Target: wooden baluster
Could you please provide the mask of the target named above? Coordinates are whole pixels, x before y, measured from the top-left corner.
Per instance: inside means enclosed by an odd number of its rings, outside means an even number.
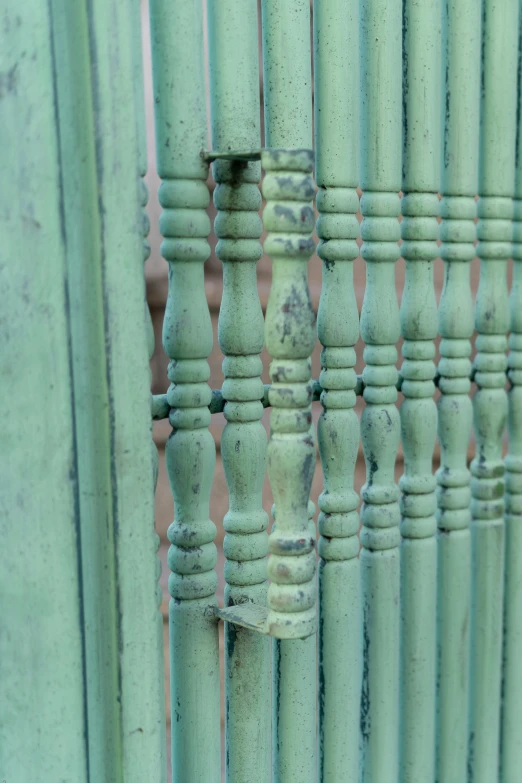
[[[510,296],[511,332],[509,339],[508,375],[511,386],[508,397],[509,407],[508,419],[509,449],[505,462],[506,474],[504,634],[502,694],[500,783],[517,783],[522,765],[522,747],[520,741],[520,727],[522,723],[522,680],[520,664],[522,657],[522,546],[522,211],[522,135],[520,131],[520,112],[522,108],[522,13],[519,5],[518,97],[515,195],[514,214],[513,278]]]
[[[511,256],[515,158],[516,112],[516,80],[505,77],[516,72],[518,47],[518,0],[510,0],[500,6],[492,0],[483,0],[482,61],[482,84],[479,191],[477,236],[479,240],[477,251],[481,261],[480,278],[475,311],[476,343],[477,353],[474,364],[477,389],[473,399],[476,455],[471,465],[472,481],[472,588],[470,692],[469,780],[475,783],[498,779],[501,675],[504,542],[504,463],[502,457],[503,438],[507,419],[506,368],[507,331],[509,327],[509,309],[506,276],[507,259]]]
[[[140,185],[144,240],[143,245],[143,259],[145,264],[150,256],[151,250],[148,240],[148,236],[150,232],[150,221],[146,209],[149,197],[148,189],[144,177],[146,173],[146,164],[144,167],[140,166],[140,170],[141,180]],[[152,360],[155,348],[155,334],[150,311],[147,300],[145,297],[145,326],[147,334],[147,343],[149,362]],[[152,417],[151,420],[151,455],[153,467],[154,479],[154,488],[156,489],[158,479],[159,461],[158,450],[152,438]],[[151,393],[151,416],[152,414],[153,396]],[[150,375],[152,383],[152,370]]]
[[[300,722],[310,715],[304,711],[315,705],[317,674],[314,655],[310,655],[299,657],[302,651],[297,645],[289,644],[287,640],[282,640],[275,638],[273,642],[273,676],[272,699],[274,707],[273,724],[273,752],[274,780],[290,780],[290,776],[284,777],[288,770],[303,769],[309,772],[309,779],[312,780],[312,767],[314,763],[316,734],[315,725],[310,721],[303,726],[292,723],[295,715]],[[314,528],[315,505],[309,500],[307,512],[310,529]],[[273,524],[277,524],[275,504],[272,508]],[[303,706],[303,695],[309,697],[311,690],[312,696]],[[292,732],[299,731],[299,735],[294,741]],[[298,743],[303,739],[307,744],[303,748]]]
[[[270,557],[268,567],[272,583],[268,591],[270,633],[280,639],[302,639],[312,634],[317,630],[315,568],[315,534],[308,521],[308,501],[315,465],[314,433],[310,431],[312,394],[310,355],[315,341],[314,327],[315,318],[308,289],[307,266],[315,245],[311,236],[314,225],[314,211],[310,201],[315,191],[312,177],[313,155],[309,150],[268,150],[262,154],[263,165],[267,172],[263,184],[263,194],[267,200],[262,220],[268,233],[264,248],[273,260],[272,286],[267,309],[266,342],[272,361],[270,368],[271,439],[268,448],[268,470],[277,512],[277,528],[272,531],[269,540]]]
[[[316,226],[319,239],[318,254],[323,260],[323,281],[318,316],[318,335],[323,347],[321,376],[323,412],[319,420],[318,437],[324,475],[324,489],[319,499],[320,562],[319,571],[320,618],[319,631],[319,687],[320,781],[356,780],[358,776],[360,684],[360,592],[358,495],[352,486],[359,442],[359,421],[354,409],[356,400],[355,347],[359,330],[359,318],[353,283],[353,261],[358,255],[357,237],[359,230],[356,214],[360,205],[356,189],[358,182],[358,17],[358,0],[347,3],[342,0],[327,4],[314,0],[315,103],[315,138],[318,191],[317,204],[320,215]]]
[[[209,170],[200,153],[206,145],[207,130],[203,59],[203,28],[201,4],[178,0],[151,0],[151,23],[158,172],[163,180],[158,197],[164,209],[159,225],[163,235],[162,254],[169,263],[169,290],[163,333],[164,348],[170,359],[168,400],[171,407],[170,419],[173,429],[166,446],[167,468],[175,503],[175,520],[169,529],[169,566],[173,573],[169,576],[172,727],[173,781],[220,781],[220,675],[217,622],[215,615],[216,565],[215,526],[209,519],[209,499],[215,463],[215,445],[209,430],[211,393],[207,383],[210,373],[207,359],[212,347],[212,330],[204,289],[203,264],[210,252],[207,239],[210,229],[206,208],[210,199],[205,181]]]
[[[308,502],[315,465],[315,452],[311,415],[312,392],[310,355],[315,342],[314,317],[307,283],[307,265],[314,248],[312,236],[315,216],[310,200],[314,193],[312,152],[308,150],[275,150],[263,151],[262,162],[266,172],[263,188],[266,204],[263,216],[267,236],[264,247],[273,260],[273,275],[265,326],[266,345],[272,359],[270,367],[271,436],[268,448],[268,471],[277,511],[277,524],[270,534],[268,572],[271,581],[268,596],[270,634],[283,641],[276,643],[275,659],[276,701],[275,780],[314,780],[316,773],[315,655],[310,654],[311,643],[315,654],[315,633],[317,629],[315,529],[308,515]],[[302,680],[309,687],[303,693]],[[303,711],[296,720],[296,710]],[[311,750],[303,754],[303,746]]]
[[[367,0],[361,7],[361,167],[362,255],[366,262],[366,287],[361,318],[361,334],[366,344],[364,355],[366,364],[363,373],[365,409],[360,423],[368,479],[362,489],[361,575],[363,620],[363,674],[361,704],[361,758],[363,783],[394,783],[398,775],[399,659],[399,490],[394,481],[394,467],[400,432],[399,414],[395,405],[397,398],[396,344],[400,331],[399,312],[395,289],[394,263],[398,258],[400,200],[398,194],[401,184],[401,3],[397,0],[384,4],[375,0]]]
[[[443,148],[440,250],[445,266],[444,284],[439,307],[440,358],[439,369],[438,435],[441,449],[441,464],[437,472],[438,572],[437,619],[437,721],[436,780],[445,783],[466,779],[468,695],[470,585],[470,476],[467,467],[467,450],[471,434],[472,410],[470,396],[470,338],[473,332],[473,307],[469,276],[469,263],[474,256],[476,206],[474,199],[478,182],[478,138],[479,110],[480,4],[477,0],[451,1],[444,5],[443,26],[443,47],[445,82],[445,114]]]
[[[232,606],[249,602],[265,606],[267,599],[267,515],[262,506],[262,493],[266,464],[266,432],[261,422],[263,393],[261,352],[264,341],[263,315],[257,291],[256,264],[261,256],[261,196],[258,185],[261,173],[260,163],[219,160],[214,163],[216,220],[217,254],[223,263],[224,287],[219,319],[219,344],[226,358],[223,363],[226,425],[221,440],[221,452],[230,495],[230,508],[224,519],[226,566],[225,606]],[[212,149],[216,151],[260,149],[260,121],[257,10],[256,0],[211,0],[208,9],[212,120]],[[269,685],[271,668],[270,641],[268,637],[231,623],[225,623],[226,767],[227,780],[269,782],[271,778],[271,706]]]
[[[0,428],[2,446],[0,588],[2,596],[0,686],[2,717],[0,731],[0,779],[49,783],[61,778],[88,783],[93,771],[103,767],[108,779],[121,772],[121,737],[117,645],[110,644],[115,635],[113,579],[103,559],[114,565],[111,514],[106,522],[111,485],[100,480],[110,474],[108,436],[102,446],[89,435],[97,424],[103,438],[108,429],[100,421],[108,409],[104,335],[91,341],[94,330],[85,329],[76,340],[75,328],[84,327],[92,311],[99,326],[98,296],[93,295],[100,265],[100,239],[92,117],[90,66],[84,7],[63,6],[59,18],[52,6],[31,0],[21,6],[12,0],[2,5],[2,73],[12,89],[2,90],[1,153],[2,268],[1,369],[3,380],[0,391],[3,412]],[[81,602],[90,575],[82,574],[82,551],[93,573],[95,589],[104,580],[103,604],[89,615],[89,603],[99,596],[92,592]],[[87,349],[91,352],[75,385],[74,363],[83,360]],[[91,703],[100,711],[89,736],[89,712]],[[78,472],[82,454],[91,459],[92,471]],[[88,678],[89,647],[98,666]],[[130,163],[132,146],[121,151]],[[122,206],[132,211],[132,194]],[[86,399],[83,430],[80,405]],[[90,524],[93,542],[84,540]],[[76,47],[69,53],[69,31]],[[131,117],[130,107],[126,107],[122,117]],[[98,360],[104,374],[96,372]]]
[[[440,172],[440,95],[441,9],[440,0],[430,0],[421,6],[414,0],[405,0],[403,7],[403,143],[402,254],[406,263],[406,277],[400,312],[403,339],[402,390],[405,398],[400,409],[405,468],[399,483],[401,490],[401,584],[400,783],[434,780],[435,736],[436,616],[437,569],[435,477],[432,473],[432,460],[437,428],[437,412],[434,398],[435,346],[433,341],[437,334],[437,307],[433,283],[433,263],[437,255]]]
[[[264,77],[265,142],[268,147],[302,148],[312,146],[311,61],[310,42],[310,0],[262,0],[263,65]],[[316,737],[317,733],[317,639],[315,634],[305,639],[287,639],[274,642],[273,680],[274,733],[273,737],[274,783],[316,783],[317,775]],[[313,250],[306,239],[302,259],[276,258],[273,269],[274,279],[265,335],[268,350],[275,360],[284,347],[284,372],[278,373],[279,360],[272,363],[273,380],[279,382],[281,390],[293,383],[301,398],[294,397],[295,404],[303,406],[297,418],[307,418],[311,426],[308,393],[303,392],[309,383],[310,369],[306,357],[310,355],[314,341],[313,320],[306,279],[305,248],[309,258]],[[313,527],[306,522],[306,506],[310,477],[315,465],[315,451],[311,437],[308,444],[304,432],[292,434],[290,441],[300,442],[299,449],[307,454],[306,473],[290,491],[300,494],[299,515],[294,521],[312,533]],[[271,427],[276,433],[284,428],[299,427],[295,414],[278,408],[276,396],[280,394],[275,387],[270,402],[276,406],[271,415]],[[297,285],[298,299],[280,303],[288,312],[277,313],[278,305],[274,296],[280,290],[291,288],[292,284]],[[287,511],[287,500],[282,507],[277,488],[273,487],[278,516],[277,526],[293,522]],[[276,334],[282,320],[288,322],[289,334]],[[303,206],[312,200],[311,187],[302,197]],[[295,347],[288,345],[295,330],[298,334]],[[273,460],[272,475],[280,483]],[[265,176],[264,193],[268,197],[267,180]],[[286,442],[280,438],[280,454]],[[290,485],[282,485],[281,489],[288,493]],[[314,609],[308,627],[312,630]],[[284,188],[284,178],[280,178],[280,187]],[[277,180],[277,171],[270,178]],[[287,231],[283,221],[280,228]],[[307,228],[302,224],[303,236]],[[296,172],[291,180],[299,178]],[[264,250],[272,251],[269,244]],[[284,211],[279,214],[284,221]]]

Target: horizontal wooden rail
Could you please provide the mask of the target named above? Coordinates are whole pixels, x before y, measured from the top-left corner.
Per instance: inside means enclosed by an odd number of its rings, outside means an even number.
[[[152,396],[152,420],[159,421],[168,418],[171,409],[167,400],[167,394],[160,394]],[[211,414],[222,413],[226,402],[221,390],[212,390],[211,402],[208,407]],[[324,391],[318,379],[312,381],[313,393],[313,401],[319,401],[322,393]],[[365,386],[362,375],[358,375],[356,385],[354,391],[357,396],[363,396]],[[269,396],[270,384],[265,384],[263,397],[261,400],[264,408],[271,407],[269,400]],[[400,372],[396,386],[397,390],[401,391],[403,380],[402,376]],[[433,381],[436,387],[438,387],[440,375],[436,374]],[[470,381],[474,382],[475,370],[474,367],[470,376]]]

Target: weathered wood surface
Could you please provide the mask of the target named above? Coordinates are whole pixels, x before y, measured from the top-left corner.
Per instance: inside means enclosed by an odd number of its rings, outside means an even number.
[[[506,79],[506,73],[516,73],[518,54],[518,0],[508,0],[500,6],[490,0],[482,0],[482,72],[481,93],[477,254],[480,259],[480,280],[475,304],[476,354],[474,359],[476,390],[473,401],[476,455],[471,464],[472,564],[472,599],[470,633],[471,654],[470,671],[470,712],[468,766],[470,783],[485,783],[498,775],[501,695],[504,568],[504,534],[505,494],[503,445],[508,409],[506,389],[507,340],[510,318],[506,275],[507,261],[512,254],[517,96],[516,79]]]
[[[366,464],[366,483],[362,488],[361,575],[363,624],[362,637],[363,673],[361,699],[361,780],[365,783],[395,783],[398,779],[399,711],[399,655],[400,587],[399,554],[400,532],[399,489],[394,480],[394,467],[400,436],[400,420],[397,408],[397,348],[400,331],[399,309],[394,286],[394,266],[399,256],[401,163],[401,86],[402,82],[401,43],[401,3],[396,0],[385,5],[375,0],[361,5],[361,166],[360,183],[362,190],[361,254],[366,263],[366,286],[361,315],[361,335],[365,343],[363,376],[365,405],[361,419],[361,435]]]
[[[356,400],[355,347],[359,334],[359,316],[353,280],[354,259],[358,256],[359,225],[356,216],[360,206],[357,191],[359,167],[358,125],[359,119],[359,2],[320,3],[314,2],[314,94],[317,197],[319,246],[317,252],[322,261],[322,286],[317,325],[318,337],[322,345],[320,381],[323,389],[321,400],[323,410],[318,423],[318,441],[324,476],[324,488],[319,498],[319,612],[319,777],[321,781],[357,779],[359,764],[359,719],[361,686],[359,526],[359,496],[354,490],[354,473],[360,437],[359,421],[355,410]]]
[[[159,618],[157,604],[147,354],[144,324],[143,225],[141,219],[136,96],[134,83],[137,7],[124,2],[80,4],[31,0],[22,7],[10,2],[3,7],[1,64],[2,142],[2,280],[4,296],[2,327],[2,450],[7,462],[2,468],[2,550],[0,572],[2,613],[0,689],[3,707],[0,744],[0,776],[13,781],[164,780],[165,768],[161,643],[154,629]]]
[[[400,310],[403,360],[401,368],[403,401],[400,408],[402,445],[404,452],[404,471],[399,481],[401,492],[401,598],[400,757],[399,778],[402,783],[433,779],[435,771],[436,604],[437,583],[436,498],[436,480],[432,472],[432,458],[437,434],[437,411],[434,399],[435,349],[434,340],[437,334],[437,305],[433,282],[433,265],[440,251],[437,246],[441,157],[441,3],[437,0],[430,0],[421,5],[413,0],[406,0],[403,6],[403,134],[401,253],[406,263],[406,276]]]
[[[5,400],[8,480],[0,491],[9,516],[3,530],[3,557],[18,564],[0,575],[10,608],[7,635],[1,635],[0,685],[9,720],[0,724],[0,772],[28,781],[40,755],[44,783],[60,776],[80,781],[164,779],[164,727],[160,679],[164,573],[158,586],[150,499],[159,469],[158,516],[160,537],[170,525],[173,780],[284,781],[362,781],[518,782],[520,766],[521,642],[519,319],[520,162],[517,99],[520,88],[519,0],[439,1],[314,3],[314,96],[310,76],[310,1],[264,0],[259,22],[255,0],[229,0],[187,3],[151,0],[156,92],[147,98],[156,113],[165,258],[171,270],[164,334],[170,389],[157,374],[167,370],[158,329],[165,308],[162,287],[150,286],[154,334],[148,331],[157,412],[172,422],[156,423],[151,465],[141,259],[148,256],[146,164],[138,4],[30,2],[26,9],[6,9],[0,106],[8,108],[4,135],[5,175],[14,185],[4,201],[8,262],[4,365],[15,380]],[[260,163],[216,160],[212,179],[204,150],[310,147],[314,104],[318,199],[313,216],[310,174],[293,168],[301,153],[265,154],[265,230],[275,269],[261,247]],[[274,500],[265,472],[265,446],[271,417],[270,474],[276,503],[267,562],[267,510]],[[36,532],[45,544],[28,577],[26,540]],[[319,500],[319,606],[316,602],[314,502]],[[245,629],[233,620],[245,600],[258,620]],[[260,106],[258,46],[264,44],[264,108]],[[224,647],[215,608],[230,605]],[[34,378],[38,378],[39,417],[29,418]],[[314,217],[320,247],[307,270]],[[220,707],[220,663],[225,660],[226,711]],[[165,452],[175,504],[165,496]],[[225,755],[220,753],[220,722],[226,726]],[[28,753],[17,736],[37,737]],[[29,717],[18,707],[29,700],[37,706]],[[516,271],[508,305],[511,253]],[[312,327],[316,310],[322,355]],[[363,502],[359,557],[359,494]],[[154,185],[149,209],[158,210]],[[262,347],[264,311],[268,349]],[[316,424],[321,463],[312,436]]]
[[[163,347],[170,359],[168,372],[171,433],[166,444],[166,463],[175,505],[174,522],[169,526],[170,613],[171,709],[176,718],[172,725],[172,764],[174,780],[220,781],[220,678],[217,619],[214,614],[217,552],[214,542],[216,527],[209,517],[209,500],[215,465],[215,445],[208,427],[211,417],[208,407],[210,400],[208,356],[212,348],[213,335],[204,290],[203,265],[209,255],[210,222],[206,210],[210,199],[206,183],[209,168],[200,153],[206,147],[207,131],[203,53],[203,16],[200,4],[154,0],[150,4],[155,104],[157,168],[162,181],[159,198],[164,210],[159,223],[164,240],[160,251],[169,264],[169,292],[163,329]],[[201,740],[205,742],[205,752],[201,752]]]
[[[260,375],[263,369],[260,354],[264,344],[264,321],[257,289],[256,265],[263,252],[260,240],[263,228],[260,213],[262,198],[259,188],[261,163],[220,160],[212,164],[215,181],[214,204],[217,210],[214,228],[218,240],[216,252],[223,265],[223,295],[219,313],[218,341],[225,357],[222,365],[225,427],[221,439],[221,452],[229,496],[229,507],[223,519],[226,587],[223,604],[228,607],[255,603],[266,615],[267,593],[268,513],[263,509],[262,492],[266,469],[267,435],[262,423],[263,409],[260,399],[264,389]],[[257,4],[255,0],[213,0],[208,5],[209,65],[211,86],[212,150],[223,153],[231,149],[255,150],[261,147]],[[270,696],[271,642],[268,637],[229,622],[225,626],[226,780],[265,783],[271,781],[271,701]]]

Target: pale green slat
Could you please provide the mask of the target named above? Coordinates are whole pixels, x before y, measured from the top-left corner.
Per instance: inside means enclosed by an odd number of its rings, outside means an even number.
[[[323,411],[318,424],[318,438],[323,466],[325,488],[319,499],[320,563],[319,690],[320,780],[331,783],[358,779],[359,721],[361,678],[360,642],[360,592],[358,496],[352,485],[359,441],[359,422],[354,410],[356,375],[354,369],[359,317],[353,284],[353,261],[358,255],[357,237],[359,230],[356,214],[360,206],[357,193],[359,153],[359,72],[358,29],[359,3],[340,0],[328,4],[314,0],[314,23],[315,137],[319,217],[317,231],[320,241],[318,252],[323,261],[323,282],[318,315],[318,335],[323,347],[321,376]]]
[[[518,95],[516,165],[514,213],[513,278],[510,296],[511,332],[509,343],[510,351],[508,361],[509,377],[512,387],[509,393],[509,413],[508,418],[509,450],[505,461],[506,472],[505,558],[504,631],[502,693],[500,783],[516,783],[522,767],[522,745],[520,741],[520,727],[522,723],[522,674],[520,663],[522,656],[522,538],[522,416],[522,363],[521,359],[522,343],[522,247],[522,135],[520,131],[520,116],[522,88],[521,74],[522,58],[522,12],[519,4]]]
[[[138,9],[124,0],[108,4],[101,0],[91,0],[89,7],[93,97],[99,208],[102,217],[101,226],[102,269],[104,294],[107,376],[110,392],[111,472],[115,543],[116,575],[118,583],[118,648],[121,677],[121,720],[124,781],[139,781],[164,777],[164,703],[160,640],[157,633],[158,612],[157,599],[156,541],[153,530],[153,477],[150,442],[150,397],[146,331],[144,323],[143,238],[139,169],[139,149],[136,98],[133,78],[135,58],[133,48],[135,39],[133,15]]]
[[[437,473],[438,529],[437,668],[437,722],[436,779],[441,783],[465,780],[467,772],[468,690],[469,680],[470,560],[470,476],[467,466],[467,450],[471,434],[472,410],[470,398],[470,338],[473,332],[473,308],[469,276],[469,263],[474,256],[476,205],[474,199],[478,186],[478,145],[480,70],[480,0],[451,0],[443,6],[443,67],[444,91],[442,189],[440,238],[442,242],[440,251],[445,267],[445,281],[439,307],[440,358],[439,367],[441,396],[438,403],[438,433],[441,449],[441,465]]]
[[[213,615],[217,582],[216,571],[215,525],[209,520],[209,499],[215,464],[215,445],[208,428],[211,393],[207,383],[210,374],[207,358],[212,348],[212,329],[204,289],[203,264],[211,252],[207,240],[210,228],[206,208],[210,199],[205,182],[209,169],[199,153],[206,147],[207,129],[203,56],[203,24],[201,3],[178,0],[152,0],[150,7],[158,174],[164,179],[158,196],[164,209],[159,225],[163,235],[162,254],[169,262],[169,291],[163,331],[164,349],[171,360],[168,375],[172,384],[168,393],[173,431],[166,445],[167,468],[175,502],[175,520],[169,529],[169,568],[174,572],[169,576],[170,606],[170,636],[173,781],[190,783],[220,781],[220,675],[217,620]]]
[[[77,460],[80,486],[79,504],[84,592],[83,599],[86,632],[85,647],[87,677],[90,772],[94,779],[121,780],[122,772],[121,701],[121,674],[118,658],[118,628],[114,525],[114,499],[112,495],[109,408],[109,388],[107,379],[104,325],[101,230],[97,188],[95,138],[89,50],[89,19],[85,7],[53,0],[53,30],[62,168],[64,224],[68,263],[76,438],[78,446]]]
[[[361,334],[366,344],[364,355],[366,365],[363,372],[365,406],[361,422],[362,441],[366,463],[366,483],[362,489],[361,575],[363,626],[362,653],[364,657],[361,703],[361,779],[363,783],[395,783],[398,775],[399,671],[399,539],[399,490],[394,481],[394,467],[400,432],[399,414],[395,404],[397,397],[396,344],[400,334],[399,312],[395,290],[394,263],[399,256],[400,227],[397,219],[400,212],[399,190],[401,185],[401,3],[397,0],[384,4],[375,0],[369,0],[361,5],[361,165],[362,255],[366,262],[366,287],[361,317]]]
[[[265,131],[265,147],[310,147],[312,139],[311,116],[310,12],[309,0],[263,0],[262,7]],[[317,712],[316,697],[317,655],[316,634],[304,640],[283,640],[274,642],[273,740],[274,778],[275,783],[288,783],[298,780],[304,783],[315,783],[317,776],[316,731]],[[300,279],[299,286],[304,293],[306,289],[306,279]],[[306,332],[308,337],[308,309],[306,309]],[[289,261],[287,265],[297,267],[296,262]],[[270,325],[270,312],[267,312],[267,325]],[[271,348],[267,334],[267,348]]]
[[[401,490],[401,586],[400,779],[402,783],[433,779],[435,751],[436,604],[437,570],[435,478],[432,473],[432,460],[437,428],[437,412],[434,400],[435,346],[433,341],[437,334],[437,309],[433,281],[433,263],[437,255],[441,146],[440,122],[441,102],[441,30],[442,12],[440,0],[429,0],[421,5],[411,0],[403,4],[403,186],[401,235],[403,240],[401,251],[406,263],[406,276],[400,311],[403,342],[401,427],[404,456],[404,472],[399,483]]]
[[[509,310],[506,277],[507,259],[511,256],[513,232],[513,200],[515,181],[516,81],[506,75],[516,73],[518,54],[518,0],[508,0],[501,5],[491,0],[483,0],[482,59],[482,84],[479,191],[477,236],[479,240],[477,253],[481,260],[480,279],[475,308],[476,345],[477,353],[474,362],[477,391],[473,397],[476,456],[471,464],[472,482],[472,602],[471,625],[469,773],[471,783],[485,783],[498,775],[499,753],[504,545],[504,466],[502,451],[508,408],[505,384],[507,333],[509,326]]]
[[[4,2],[2,24],[4,35],[0,58],[2,78],[2,120],[0,124],[2,181],[0,200],[2,241],[1,258],[2,314],[0,359],[2,412],[0,439],[2,446],[0,590],[2,613],[0,640],[0,777],[20,783],[53,783],[60,778],[88,783],[81,573],[79,559],[79,529],[72,379],[68,335],[67,278],[60,172],[50,8],[46,3],[30,0],[24,4]]]
[[[242,163],[217,160],[213,167],[217,185],[213,199],[218,212],[215,222],[215,232],[218,238],[216,253],[223,262],[224,287],[218,326],[219,344],[226,358],[223,363],[226,425],[221,440],[221,452],[230,495],[230,508],[223,521],[225,530],[226,577],[225,606],[251,602],[265,607],[267,599],[267,515],[262,506],[262,493],[266,464],[266,432],[260,420],[263,414],[260,352],[264,343],[264,322],[257,290],[256,264],[262,254],[259,181],[261,175],[260,162]],[[212,149],[218,151],[260,149],[260,110],[257,2],[253,0],[211,0],[208,6],[209,60],[211,91]],[[226,622],[225,627],[226,750],[226,779],[238,783],[269,783],[271,776],[271,706],[270,691],[271,653],[269,637]]]

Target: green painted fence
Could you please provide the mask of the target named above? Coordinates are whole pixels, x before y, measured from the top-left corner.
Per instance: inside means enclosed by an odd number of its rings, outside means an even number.
[[[169,283],[163,333],[170,388],[150,401],[148,359],[155,349],[150,316],[144,304],[143,261],[148,258],[145,113],[139,0],[6,0],[2,9],[0,61],[1,261],[0,363],[2,382],[0,519],[0,779],[10,783],[162,783],[167,777],[159,575],[152,511],[159,457],[151,441],[151,418],[169,420],[172,429],[164,451],[176,514],[168,533],[172,783],[275,783],[520,783],[522,773],[522,10],[515,0],[149,0],[160,224]],[[214,340],[203,271],[213,231],[224,276],[217,340],[224,358],[222,389],[211,390],[209,360]],[[209,425],[217,412],[227,421],[219,444],[230,498],[225,519],[209,518],[217,449]],[[256,264],[265,253],[272,259],[272,282],[265,314],[258,293]],[[309,264],[322,264],[322,286],[316,320],[308,283]],[[217,525],[224,528],[224,606],[218,604]],[[310,494],[318,456],[323,474],[317,526]],[[364,264],[367,277],[360,314],[353,273]],[[367,480],[357,493],[354,470],[362,452]],[[313,378],[311,358],[318,339],[322,347],[320,376]],[[475,257],[481,265],[475,302],[469,275]],[[262,506],[266,472],[275,502],[271,510]],[[216,219],[210,224],[208,176],[213,176]],[[444,284],[437,302],[433,272],[444,265]],[[397,297],[396,265],[403,258],[405,280]],[[224,752],[221,734],[221,693],[225,702]],[[262,421],[270,407],[270,437]]]

